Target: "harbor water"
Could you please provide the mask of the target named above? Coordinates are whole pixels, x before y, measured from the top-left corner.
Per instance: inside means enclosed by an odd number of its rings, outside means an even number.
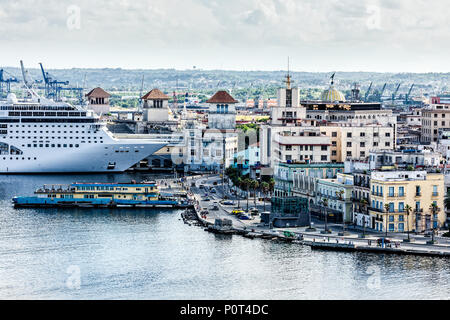
[[[0,175],[0,299],[7,299],[450,299],[450,261],[445,258],[437,258],[356,253],[311,251],[309,247],[263,240],[252,240],[237,236],[224,236],[207,233],[202,228],[187,225],[180,219],[180,210],[152,209],[14,209],[11,202],[13,196],[32,195],[34,190],[44,184],[66,184],[74,182],[128,182],[132,179],[139,181],[150,176],[139,174],[112,175]]]

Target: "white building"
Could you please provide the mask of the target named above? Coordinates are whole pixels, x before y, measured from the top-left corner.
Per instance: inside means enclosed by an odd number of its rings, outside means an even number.
[[[210,99],[206,101],[209,105],[208,116],[208,127],[211,129],[236,129],[236,112],[235,105],[238,101],[233,98],[228,92],[222,90],[215,93]]]
[[[169,120],[169,110],[168,103],[169,97],[159,90],[155,88],[150,91],[141,98],[143,101],[143,122],[164,122]]]

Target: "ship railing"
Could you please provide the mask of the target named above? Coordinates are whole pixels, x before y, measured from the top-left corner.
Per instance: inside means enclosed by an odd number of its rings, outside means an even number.
[[[70,185],[45,185],[42,187],[37,189],[36,192],[37,193],[49,193],[74,192],[75,190],[75,188]]]

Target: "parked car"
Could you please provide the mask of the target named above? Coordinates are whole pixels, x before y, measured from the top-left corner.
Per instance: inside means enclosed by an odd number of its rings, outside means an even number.
[[[211,188],[210,192],[212,193],[216,193],[216,190],[213,188]]]
[[[211,200],[207,197],[206,197],[202,199],[203,201],[208,202]]]
[[[228,200],[221,202],[225,205],[234,205],[234,202],[229,200]]]
[[[242,210],[240,209],[236,209],[231,212],[231,213],[235,215],[246,213]]]
[[[219,207],[216,205],[212,205],[210,208],[210,210],[214,210],[215,211],[219,210]]]
[[[259,214],[259,210],[256,208],[251,208],[249,211],[251,215],[257,215]]]
[[[243,214],[238,217],[240,220],[250,220],[250,219],[247,215]]]
[[[200,186],[199,184],[199,189],[204,189],[205,187],[202,183]]]

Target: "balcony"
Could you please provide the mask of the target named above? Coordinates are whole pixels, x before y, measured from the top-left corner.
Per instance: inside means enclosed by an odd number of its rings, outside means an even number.
[[[415,195],[415,197],[421,197],[422,195],[422,193],[420,192],[416,192]]]
[[[375,196],[383,197],[383,193],[377,192],[379,193],[375,192],[370,193],[372,194],[370,195]]]
[[[438,197],[439,195],[439,193],[437,192],[433,192],[432,195],[432,197]]]
[[[393,193],[395,194],[388,194],[387,197],[390,198],[404,198],[405,196],[404,192],[403,194],[399,194]]]

